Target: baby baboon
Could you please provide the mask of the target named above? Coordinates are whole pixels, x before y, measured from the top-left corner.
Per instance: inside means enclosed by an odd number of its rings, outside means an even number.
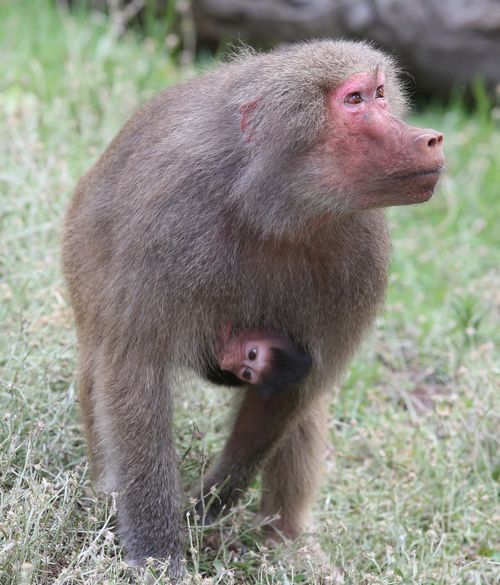
[[[176,371],[191,367],[203,375],[224,324],[231,322],[237,331],[269,331],[303,349],[313,359],[310,372],[295,390],[265,397],[250,386],[241,401],[226,446],[205,479],[204,494],[221,485],[212,514],[235,501],[258,471],[262,471],[262,514],[279,516],[275,527],[286,537],[295,537],[302,528],[320,476],[328,390],[336,382],[372,322],[385,294],[389,243],[383,207],[419,203],[431,198],[443,164],[442,135],[433,130],[410,127],[401,119],[406,107],[393,60],[368,45],[350,42],[321,41],[299,44],[264,54],[243,55],[195,79],[164,91],[133,116],[78,185],[66,218],[63,246],[64,268],[75,313],[79,346],[79,389],[88,438],[97,476],[105,489],[118,492],[119,531],[129,558],[139,564],[147,557],[169,558],[172,576],[182,575],[183,538],[181,498],[171,422]]]
[[[221,339],[216,348],[216,364],[208,364],[205,371],[205,377],[213,383],[230,386],[252,385],[264,396],[269,396],[286,391],[296,386],[305,379],[311,368],[311,357],[304,351],[297,347],[288,339],[263,331],[253,330],[234,333],[231,324],[225,324],[223,330]]]

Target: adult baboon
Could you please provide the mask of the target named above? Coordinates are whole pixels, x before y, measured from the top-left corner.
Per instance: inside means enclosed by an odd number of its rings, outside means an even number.
[[[81,403],[95,468],[104,488],[118,492],[119,533],[130,558],[140,564],[147,557],[170,558],[172,576],[182,574],[183,531],[181,517],[181,497],[171,423],[173,388],[178,370],[191,367],[202,375],[225,323],[230,322],[238,329],[268,331],[292,340],[312,357],[312,367],[308,377],[293,391],[266,397],[249,388],[243,397],[225,448],[205,479],[205,490],[222,485],[212,514],[235,501],[257,472],[262,469],[262,513],[267,515],[280,514],[275,527],[288,538],[299,534],[318,483],[327,410],[324,400],[371,324],[385,294],[389,243],[383,207],[424,202],[431,197],[443,164],[442,135],[433,130],[413,128],[400,121],[406,106],[392,59],[367,45],[349,42],[321,41],[295,45],[266,54],[242,56],[204,75],[161,93],[131,118],[93,168],[81,179],[67,215],[64,234],[64,266],[76,319],[80,355],[79,380]]]

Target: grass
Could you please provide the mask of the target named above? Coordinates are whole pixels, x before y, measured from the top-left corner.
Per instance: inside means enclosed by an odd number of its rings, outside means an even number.
[[[417,124],[440,128],[446,134],[447,174],[433,200],[427,205],[390,210],[394,245],[388,301],[375,330],[352,365],[342,389],[332,389],[331,436],[324,486],[315,506],[312,539],[320,542],[337,574],[348,584],[494,584],[500,579],[499,439],[500,235],[500,132],[487,103],[471,114],[458,101],[446,107],[435,104],[414,117]],[[60,269],[59,236],[64,210],[78,177],[89,167],[137,105],[162,88],[179,80],[179,74],[156,39],[141,40],[131,34],[114,39],[103,17],[57,12],[49,0],[0,3],[0,46],[2,58],[0,85],[0,371],[0,584],[63,584],[122,583],[128,581],[113,531],[114,501],[92,492],[75,398],[75,337]],[[283,584],[319,582],[307,549],[268,551],[250,525],[258,494],[256,483],[246,500],[225,522],[220,545],[207,550],[200,529],[190,529],[193,582]],[[186,486],[222,444],[229,394],[200,385],[177,408],[179,451]],[[238,535],[249,549],[233,553],[230,543]],[[167,582],[151,571],[148,582]]]

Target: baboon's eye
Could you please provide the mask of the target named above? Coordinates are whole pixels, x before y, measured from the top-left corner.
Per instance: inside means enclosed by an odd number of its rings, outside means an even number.
[[[351,105],[356,105],[360,104],[363,100],[360,93],[359,92],[355,92],[350,94],[345,98],[345,103],[347,103]]]
[[[252,377],[251,372],[251,370],[247,368],[243,371],[242,376],[243,378],[248,381],[251,381]]]
[[[249,351],[248,355],[248,359],[252,361],[254,361],[257,357],[257,348],[253,348]]]
[[[379,85],[381,86],[377,87],[376,94],[376,98],[384,98],[385,96],[384,85]]]

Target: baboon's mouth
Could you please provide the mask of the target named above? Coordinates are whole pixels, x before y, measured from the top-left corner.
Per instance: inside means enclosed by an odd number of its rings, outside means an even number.
[[[414,179],[424,177],[438,178],[442,170],[443,166],[435,166],[435,167],[424,169],[408,171],[399,172],[391,174],[391,178],[397,180],[403,180]]]

